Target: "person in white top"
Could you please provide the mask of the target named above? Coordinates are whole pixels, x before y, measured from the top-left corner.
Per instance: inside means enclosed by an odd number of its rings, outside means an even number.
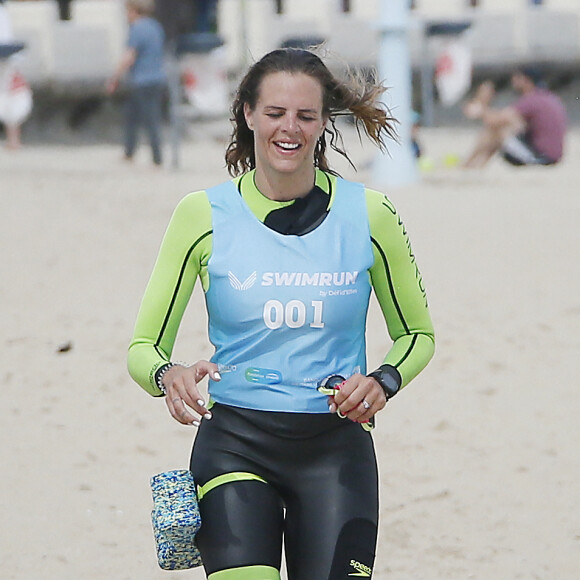
[[[11,19],[3,0],[0,0],[0,122],[5,126],[6,140],[6,148],[13,150],[20,148],[21,144],[21,126],[32,110],[32,91],[18,70],[16,65],[17,53],[23,46],[16,43],[14,39]]]

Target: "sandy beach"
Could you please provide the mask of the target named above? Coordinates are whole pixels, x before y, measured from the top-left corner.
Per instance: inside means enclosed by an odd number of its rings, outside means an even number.
[[[387,192],[405,221],[425,282],[437,335],[437,352],[430,366],[380,413],[374,436],[381,473],[381,524],[375,575],[376,580],[574,580],[580,577],[580,421],[580,327],[579,128],[569,134],[566,160],[557,167],[516,169],[495,160],[485,170],[467,171],[445,165],[448,156],[463,155],[475,139],[473,128],[424,129],[424,146],[434,166],[409,187],[388,189],[373,182],[374,149],[361,148],[350,128],[345,137],[360,171],[356,174],[342,161],[336,164],[343,174]],[[28,145],[15,154],[0,150],[0,238],[2,246],[0,292],[2,363],[0,517],[0,577],[7,580],[108,580],[203,579],[202,571],[164,572],[157,565],[150,522],[150,475],[186,466],[195,431],[171,420],[163,401],[149,397],[127,375],[125,358],[139,303],[171,211],[184,194],[226,180],[223,159],[225,129],[213,124],[210,131],[200,125],[182,147],[180,170],[151,168],[148,149],[142,146],[134,166],[120,162],[121,148],[114,145]],[[183,324],[174,359],[192,361],[210,356],[203,301],[198,287]],[[377,366],[389,344],[381,316],[373,302],[369,317],[368,366]]]

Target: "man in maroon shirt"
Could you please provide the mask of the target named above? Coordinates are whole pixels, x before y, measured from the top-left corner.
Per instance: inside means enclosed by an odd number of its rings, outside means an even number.
[[[498,150],[506,161],[514,165],[549,165],[559,162],[562,157],[567,121],[566,111],[560,98],[543,86],[539,72],[531,67],[523,67],[512,74],[512,88],[521,95],[513,105],[499,109],[491,109],[490,104],[495,92],[493,85],[488,81],[480,86],[474,99],[465,106],[464,113],[469,119],[482,119],[483,129],[472,153],[464,163],[464,167],[482,167]]]

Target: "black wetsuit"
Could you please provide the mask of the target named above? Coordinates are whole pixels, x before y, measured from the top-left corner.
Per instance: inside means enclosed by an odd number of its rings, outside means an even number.
[[[279,571],[282,537],[284,537],[288,578],[292,580],[335,580],[351,578],[353,573],[368,570],[368,578],[374,562],[378,515],[378,490],[376,462],[371,435],[356,423],[341,419],[335,414],[281,413],[243,409],[217,404],[212,407],[213,420],[203,421],[194,445],[191,466],[195,481],[201,486],[222,473],[252,473],[264,479],[240,481],[219,486],[207,493],[199,502],[203,525],[196,538],[207,573],[259,564]]]

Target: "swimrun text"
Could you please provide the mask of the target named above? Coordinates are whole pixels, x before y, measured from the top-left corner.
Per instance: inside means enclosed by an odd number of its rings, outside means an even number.
[[[345,286],[355,284],[358,276],[358,272],[318,272],[311,274],[300,272],[265,272],[262,276],[261,286]]]

